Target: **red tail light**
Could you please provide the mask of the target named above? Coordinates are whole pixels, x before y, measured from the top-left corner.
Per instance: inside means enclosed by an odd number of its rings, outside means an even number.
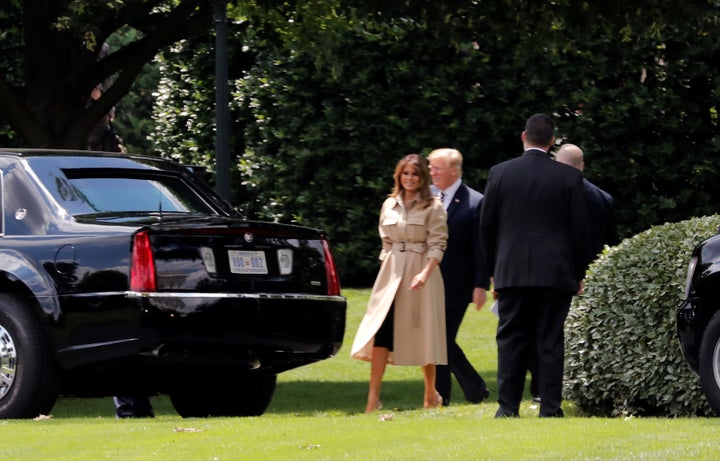
[[[339,279],[331,252],[327,241],[324,237],[322,240],[322,244],[324,252],[326,269],[327,283],[328,295],[333,296],[339,296],[341,289]]]
[[[132,251],[131,269],[130,276],[130,290],[141,292],[155,291],[157,287],[156,280],[156,273],[154,260],[150,243],[149,235],[147,231],[140,231],[135,236]]]

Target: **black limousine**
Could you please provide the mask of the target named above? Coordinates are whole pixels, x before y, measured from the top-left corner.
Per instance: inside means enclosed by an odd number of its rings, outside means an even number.
[[[49,413],[59,396],[94,397],[117,395],[167,394],[181,417],[262,415],[272,399],[278,373],[334,356],[341,346],[345,327],[346,306],[326,234],[316,229],[243,219],[186,167],[158,158],[84,151],[0,149],[0,419],[33,417]]]

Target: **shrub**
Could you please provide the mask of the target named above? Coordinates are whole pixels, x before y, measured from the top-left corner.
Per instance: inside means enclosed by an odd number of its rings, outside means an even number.
[[[713,414],[699,386],[697,377],[684,362],[676,336],[676,309],[683,300],[687,267],[692,249],[696,244],[717,232],[720,216],[714,215],[651,228],[606,251],[591,264],[585,282],[585,293],[574,299],[566,325],[566,348],[565,385],[566,397],[576,403],[581,411],[596,416],[625,415],[666,416],[707,415]]]

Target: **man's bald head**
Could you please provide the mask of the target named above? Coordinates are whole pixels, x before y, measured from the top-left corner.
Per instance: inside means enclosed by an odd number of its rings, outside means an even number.
[[[574,167],[583,172],[584,167],[583,152],[579,147],[573,144],[563,144],[560,148],[555,155],[556,160],[560,162]]]

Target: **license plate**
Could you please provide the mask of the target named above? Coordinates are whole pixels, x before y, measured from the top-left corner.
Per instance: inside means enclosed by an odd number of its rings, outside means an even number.
[[[231,273],[242,274],[266,274],[268,273],[265,255],[264,251],[243,251],[229,250],[228,253]]]

